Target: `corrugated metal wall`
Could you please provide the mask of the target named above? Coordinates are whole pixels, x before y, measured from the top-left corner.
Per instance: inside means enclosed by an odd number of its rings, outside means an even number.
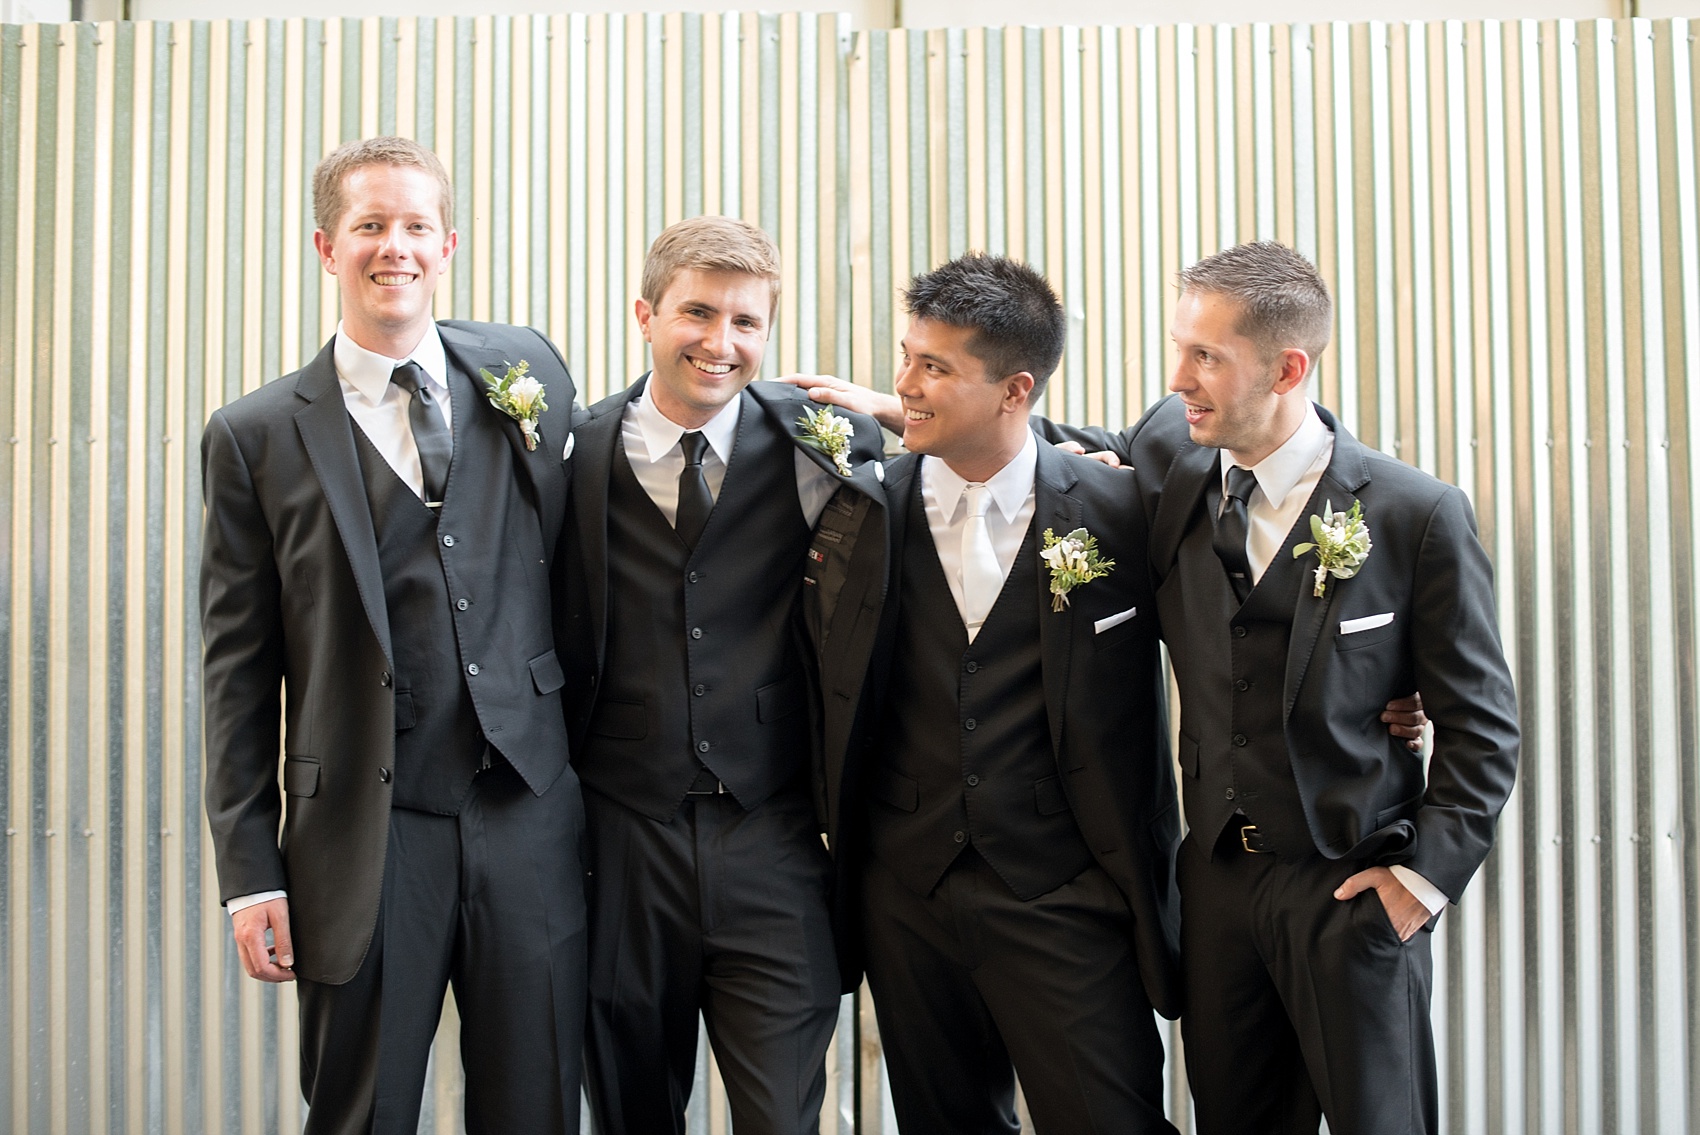
[[[299,364],[334,326],[336,298],[312,257],[306,179],[317,157],[344,138],[396,130],[435,145],[460,189],[461,252],[438,297],[441,314],[536,323],[559,341],[590,396],[620,387],[644,366],[629,307],[646,242],[667,222],[698,211],[737,211],[776,233],[788,265],[771,370],[828,369],[885,385],[902,325],[894,291],[910,273],[972,246],[1027,257],[1057,282],[1073,321],[1052,413],[1121,425],[1163,388],[1174,271],[1218,246],[1273,235],[1316,257],[1341,302],[1336,346],[1324,360],[1319,395],[1368,441],[1467,487],[1498,565],[1503,626],[1522,694],[1529,745],[1498,850],[1436,941],[1446,1129],[1456,1132],[1700,1131],[1700,858],[1696,852],[1696,442],[1700,440],[1700,205],[1696,191],[1700,57],[1690,21],[1395,24],[850,32],[847,19],[741,14],[80,25],[0,28],[0,438],[0,703],[6,831],[0,846],[0,1127],[20,1132],[292,1131],[299,1121],[292,997],[240,978],[215,893],[201,813],[196,571],[199,428],[210,408]],[[859,1102],[849,1043],[833,1054],[832,1131],[886,1131],[873,1046],[864,1045]],[[453,1047],[434,1081],[427,1126],[456,1129]],[[705,1085],[697,1127],[724,1130],[723,1108]]]

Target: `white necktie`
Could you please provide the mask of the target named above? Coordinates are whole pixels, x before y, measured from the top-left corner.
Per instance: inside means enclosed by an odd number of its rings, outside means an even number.
[[[973,641],[1003,586],[1003,575],[991,540],[986,517],[987,511],[992,502],[987,485],[970,483],[963,491],[967,509],[967,517],[962,530],[961,556],[964,617],[969,641]]]

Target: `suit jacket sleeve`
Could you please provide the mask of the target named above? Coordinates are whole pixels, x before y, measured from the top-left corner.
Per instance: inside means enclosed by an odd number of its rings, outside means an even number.
[[[282,805],[277,780],[280,725],[280,694],[285,662],[280,590],[270,530],[260,507],[249,465],[222,411],[213,413],[202,438],[203,489],[206,508],[200,581],[204,666],[206,770],[205,800],[219,877],[220,900],[287,887],[278,841]]]
[[[1448,487],[1432,511],[1413,572],[1413,610],[1422,617],[1411,638],[1416,683],[1436,730],[1425,795],[1416,819],[1414,854],[1406,864],[1455,901],[1492,846],[1497,819],[1514,783],[1520,736],[1513,682],[1503,654],[1495,615],[1492,566],[1479,540],[1473,513],[1462,491]]]

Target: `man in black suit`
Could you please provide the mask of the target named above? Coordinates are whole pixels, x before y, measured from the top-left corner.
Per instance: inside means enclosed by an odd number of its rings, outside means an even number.
[[[1438,1131],[1436,1071],[1429,1008],[1433,967],[1429,931],[1448,900],[1455,902],[1491,847],[1497,817],[1513,785],[1520,736],[1514,693],[1497,632],[1491,568],[1463,492],[1361,444],[1309,397],[1308,380],[1329,336],[1333,313],[1327,287],[1303,256],[1270,241],[1218,252],[1183,272],[1173,331],[1179,358],[1167,398],[1122,436],[1073,431],[1130,463],[1151,520],[1150,559],[1164,633],[1182,696],[1181,759],[1190,832],[1181,852],[1186,1055],[1200,1133],[1316,1130],[1320,1111],[1335,1134]],[[1436,731],[1428,766],[1378,727],[1383,701],[1415,685]],[[1357,516],[1368,532],[1368,557],[1325,557],[1311,523],[1332,511]]]
[[[598,403],[577,429],[571,506],[578,553],[568,558],[570,693],[574,763],[584,783],[589,825],[591,991],[587,1056],[588,1085],[598,1129],[603,1135],[681,1133],[694,1072],[699,1013],[706,1022],[739,1135],[815,1132],[825,1093],[824,1060],[844,990],[830,913],[831,867],[809,778],[813,740],[798,616],[799,570],[815,521],[851,465],[879,457],[880,429],[861,416],[835,457],[801,442],[809,400],[793,387],[755,382],[777,307],[778,251],[760,229],[728,217],[697,217],[664,230],[649,251],[635,317],[653,351],[653,370],[629,388]]]
[[[565,446],[574,387],[554,346],[532,329],[431,320],[432,294],[456,247],[447,175],[431,151],[401,138],[378,138],[341,146],[314,171],[315,247],[341,293],[343,317],[335,336],[309,365],[214,412],[202,437],[206,515],[201,581],[207,763],[206,801],[220,881],[243,967],[255,979],[297,982],[308,1133],[414,1133],[445,987],[452,983],[461,1019],[468,1132],[577,1132],[585,972],[581,793],[569,764],[549,575],[566,508]],[[523,360],[532,368],[497,408],[477,374]],[[280,684],[283,692],[283,794],[278,783]]]
[[[905,293],[910,314],[897,381],[911,454],[887,465],[884,485],[858,473],[823,515],[809,559],[808,619],[820,656],[826,764],[836,856],[862,872],[863,946],[899,1125],[908,1133],[1016,1133],[1015,1073],[1039,1132],[1173,1132],[1163,1113],[1163,1049],[1151,1008],[1175,1017],[1180,1007],[1174,854],[1179,828],[1149,579],[1143,567],[1145,519],[1123,473],[1038,443],[1028,423],[1030,405],[1061,358],[1066,317],[1043,277],[1010,259],[969,255],[916,278]],[[1109,572],[1069,587],[1049,561],[1068,537],[1093,540]]]

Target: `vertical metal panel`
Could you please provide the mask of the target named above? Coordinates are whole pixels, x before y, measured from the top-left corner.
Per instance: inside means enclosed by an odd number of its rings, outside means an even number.
[[[1366,438],[1467,489],[1497,565],[1502,626],[1524,703],[1526,770],[1490,864],[1440,926],[1435,1006],[1448,1130],[1682,1132],[1700,1126],[1700,858],[1696,720],[1700,317],[1697,52],[1690,20],[850,32],[847,16],[655,15],[4,26],[0,35],[0,708],[6,732],[0,767],[0,1125],[14,1131],[298,1130],[294,996],[239,976],[201,827],[198,637],[195,624],[199,425],[214,406],[301,364],[332,331],[337,303],[310,250],[312,164],[343,137],[394,127],[434,145],[454,172],[462,249],[439,297],[440,314],[533,321],[560,342],[587,398],[622,388],[643,365],[629,310],[646,244],[663,223],[705,208],[747,216],[772,230],[786,259],[786,293],[770,369],[833,367],[886,387],[907,276],[969,246],[1013,253],[1048,272],[1071,316],[1053,411],[1123,424],[1163,390],[1175,271],[1233,240],[1278,234],[1315,257],[1336,291],[1339,317],[1317,393]],[[830,1130],[891,1131],[872,1014],[846,1007],[825,1115]],[[460,1092],[451,1009],[434,1060],[427,1126],[457,1131]],[[725,1130],[725,1101],[706,1051],[694,1116],[702,1130]],[[1171,1112],[1186,1124],[1183,1076]]]

